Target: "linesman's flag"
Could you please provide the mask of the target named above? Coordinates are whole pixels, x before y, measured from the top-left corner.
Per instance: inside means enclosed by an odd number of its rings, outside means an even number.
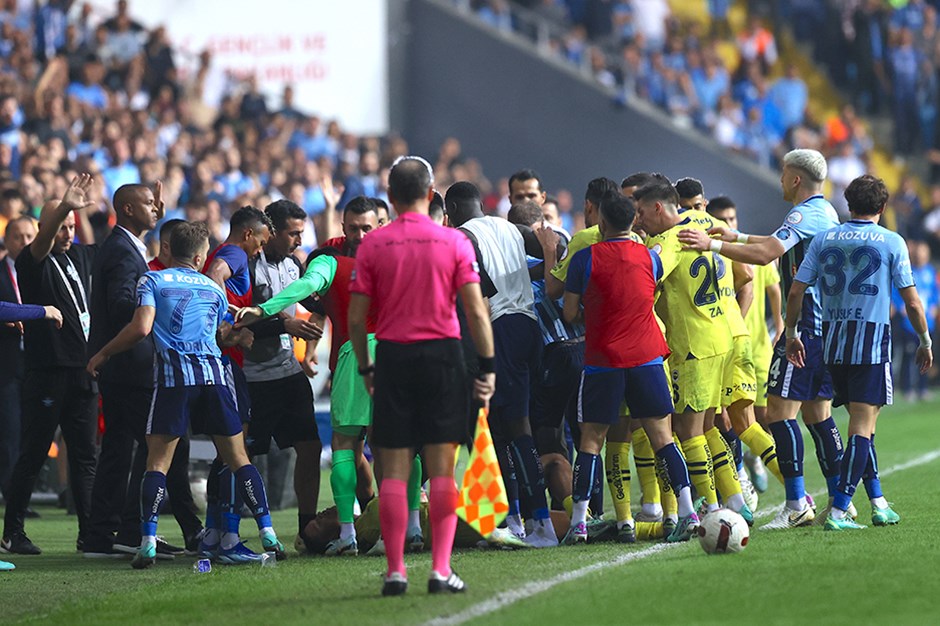
[[[467,468],[464,475],[456,509],[457,515],[486,539],[504,519],[508,511],[508,500],[488,424],[486,409],[479,411],[474,441]]]

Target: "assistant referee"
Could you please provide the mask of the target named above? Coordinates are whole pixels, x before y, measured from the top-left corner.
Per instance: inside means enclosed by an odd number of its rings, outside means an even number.
[[[429,512],[432,536],[432,568],[428,584],[429,593],[465,591],[464,582],[450,570],[450,560],[456,526],[457,491],[454,479],[454,462],[458,443],[467,441],[467,411],[466,376],[455,304],[459,292],[480,361],[480,375],[474,385],[474,394],[480,402],[487,403],[495,387],[493,336],[488,311],[482,297],[474,249],[465,234],[437,225],[427,216],[434,186],[431,166],[421,157],[401,157],[391,169],[387,193],[399,217],[394,222],[365,238],[359,249],[350,288],[349,333],[366,388],[374,394],[372,443],[384,470],[379,494],[380,526],[385,543],[388,568],[382,595],[401,595],[407,590],[404,547],[408,518],[406,485],[416,450],[421,450],[430,479]],[[373,366],[367,348],[366,318],[374,306],[377,344]]]

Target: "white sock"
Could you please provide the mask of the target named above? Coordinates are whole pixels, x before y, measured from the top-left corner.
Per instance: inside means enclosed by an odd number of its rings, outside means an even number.
[[[742,494],[735,494],[728,497],[726,503],[727,507],[735,511],[740,511],[746,504]]]
[[[151,547],[155,548],[156,544],[156,537],[152,535],[142,536],[141,544],[141,548]]]
[[[642,503],[642,511],[645,515],[658,517],[663,515],[663,510],[660,503]]]
[[[830,516],[835,520],[840,520],[844,519],[846,515],[846,511],[833,507],[830,511]]]
[[[420,519],[420,510],[409,510],[409,515],[408,530],[409,534],[417,534],[422,532],[421,528]]]
[[[681,517],[686,517],[694,512],[694,508],[691,496],[691,491],[689,487],[683,487],[678,494],[677,500],[678,506],[678,516]],[[678,518],[677,518],[672,521],[678,521]],[[670,519],[674,516],[669,515]]]
[[[355,528],[354,523],[340,523],[340,539],[344,540],[350,537],[356,538],[356,532]]]
[[[273,528],[271,527],[262,527],[259,531],[259,536],[263,536],[267,535],[271,536],[275,536],[276,534]]]
[[[589,502],[588,500],[584,500],[580,501],[575,501],[572,505],[573,509],[571,521],[571,526],[586,522],[586,518]]]
[[[549,517],[536,521],[535,526],[536,531],[555,538],[556,534],[553,525],[551,517]]]
[[[222,549],[227,550],[232,548],[239,543],[240,539],[239,535],[236,533],[231,533],[227,532],[222,535],[221,540],[221,545]]]
[[[635,524],[633,519],[628,519],[624,521],[617,521],[617,527],[618,531],[626,527],[633,529],[635,528]]]
[[[871,504],[873,508],[879,509],[883,509],[888,508],[888,503],[883,496],[879,496],[879,497],[871,499]]]
[[[520,515],[510,515],[506,517],[506,525],[513,534],[525,537],[526,532]]]
[[[805,509],[808,505],[805,496],[797,500],[787,500],[786,503],[787,508],[796,511],[801,511]]]

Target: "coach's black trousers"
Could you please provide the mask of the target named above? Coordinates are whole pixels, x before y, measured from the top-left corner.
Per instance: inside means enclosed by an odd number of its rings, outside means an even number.
[[[92,497],[91,513],[85,547],[87,551],[106,551],[112,547],[117,532],[121,542],[133,545],[139,544],[140,504],[140,485],[146,466],[147,449],[145,435],[153,394],[151,389],[101,381],[100,386],[105,427]],[[178,447],[168,477],[167,492],[174,511],[187,537],[197,534],[201,526],[192,498],[188,476],[188,440],[186,445]]]
[[[77,512],[80,538],[84,538],[91,504],[91,493],[95,475],[95,447],[97,431],[97,396],[91,379],[83,368],[50,368],[29,370],[25,376],[22,395],[23,427],[19,455],[11,476],[4,521],[4,538],[24,530],[24,517],[40,470],[45,461],[57,427],[61,428],[68,450],[69,478]]]

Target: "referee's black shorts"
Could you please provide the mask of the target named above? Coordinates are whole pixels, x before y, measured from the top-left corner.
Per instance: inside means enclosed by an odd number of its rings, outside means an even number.
[[[466,373],[462,349],[458,339],[442,339],[407,344],[378,341],[375,360],[373,421],[371,441],[374,446],[386,448],[419,448],[426,444],[463,443],[469,438],[467,418],[469,398],[467,392]]]

